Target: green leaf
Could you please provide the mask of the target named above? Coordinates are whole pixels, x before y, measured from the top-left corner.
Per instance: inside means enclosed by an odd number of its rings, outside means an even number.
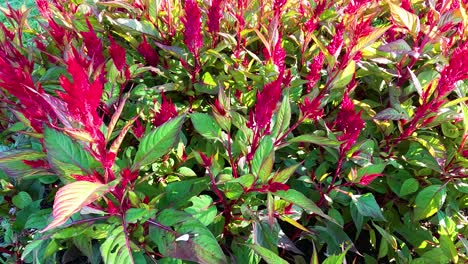
[[[274,117],[274,125],[271,134],[273,138],[277,138],[289,128],[291,117],[291,108],[290,103],[289,90],[286,90],[284,93],[280,108],[279,109],[277,113]]]
[[[168,226],[173,226],[177,236],[171,233],[154,228],[150,229],[150,236],[152,240],[156,242],[161,253],[166,256],[191,261],[198,263],[215,264],[222,264],[227,263],[225,256],[216,239],[210,231],[199,221],[187,213],[170,209],[165,209],[157,216],[157,221],[163,225]]]
[[[143,208],[131,208],[126,211],[125,215],[125,219],[127,223],[135,223],[138,221],[144,222],[155,215],[156,211],[155,209]]]
[[[288,143],[309,143],[318,145],[323,146],[339,146],[340,142],[336,140],[334,140],[324,137],[314,135],[310,134],[306,134],[295,137],[289,140]]]
[[[268,180],[270,176],[271,172],[273,168],[274,163],[275,153],[274,151],[271,151],[269,155],[266,157],[261,166],[258,173],[258,177],[259,177],[262,183],[266,183]]]
[[[369,34],[362,37],[358,40],[357,44],[353,47],[352,52],[353,53],[359,51],[360,51],[371,45],[385,33],[391,26],[385,26],[387,27],[378,28],[373,31]]]
[[[449,122],[445,122],[441,124],[441,128],[444,135],[447,137],[455,139],[459,137],[459,132],[458,127]]]
[[[185,209],[184,211],[188,213],[192,214],[192,216],[199,220],[204,226],[210,225],[214,220],[217,214],[217,210],[213,203],[213,199],[207,195],[202,195],[198,196],[195,196],[190,199],[192,206]]]
[[[194,113],[190,115],[190,118],[194,127],[196,131],[204,137],[208,139],[217,139],[220,137],[221,133],[221,129],[219,125],[217,124],[215,119],[211,116],[207,114],[203,113]]]
[[[341,254],[337,255],[332,255],[326,258],[322,263],[323,264],[333,264],[344,263],[345,258],[346,254],[350,247],[346,248]]]
[[[403,112],[401,112],[393,108],[387,108],[378,113],[374,116],[374,119],[381,120],[401,120],[401,119],[405,120],[409,120],[409,117]]]
[[[166,122],[148,134],[143,137],[141,141],[137,152],[135,156],[134,163],[131,170],[134,170],[142,166],[145,166],[154,163],[159,158],[164,155],[178,142],[180,130],[184,121],[185,117],[183,115],[174,118]]]
[[[341,71],[338,75],[333,81],[331,85],[332,88],[340,88],[344,87],[349,84],[353,77],[355,73],[356,69],[356,64],[354,60],[351,60],[345,69]]]
[[[414,221],[425,219],[433,215],[441,208],[445,201],[447,195],[445,186],[437,185],[432,185],[425,188],[417,194],[415,201],[414,217]]]
[[[145,20],[141,21],[134,19],[122,18],[118,18],[114,20],[109,17],[106,17],[113,23],[123,27],[124,28],[131,29],[138,32],[157,37],[159,35],[151,22]]]
[[[390,234],[382,228],[374,223],[373,224],[374,226],[377,230],[382,236],[387,243],[392,246],[393,249],[396,250],[398,249],[398,246],[396,238]]]
[[[180,174],[186,177],[196,177],[197,175],[191,168],[185,167],[181,167],[176,171]]]
[[[30,195],[28,193],[21,191],[12,198],[12,201],[15,206],[20,209],[23,209],[31,203],[32,203],[32,199]]]
[[[458,260],[458,254],[457,249],[454,243],[451,238],[447,235],[442,235],[439,237],[439,241],[440,247],[446,256],[451,259],[453,263],[459,263]]]
[[[44,129],[44,142],[47,153],[47,157],[52,168],[58,172],[61,175],[67,179],[74,179],[71,175],[88,175],[92,174],[94,169],[98,167],[99,163],[84,149],[82,145],[74,141],[66,135],[56,130],[46,126]]]
[[[416,179],[412,178],[409,178],[404,181],[401,187],[400,194],[398,195],[403,196],[414,193],[415,192],[419,189],[419,183]]]
[[[306,210],[309,213],[313,213],[318,215],[326,219],[335,223],[336,223],[336,221],[324,213],[314,202],[309,199],[303,194],[293,189],[290,189],[286,191],[278,191],[273,194],[287,201],[297,205],[302,208]]]
[[[378,204],[377,203],[372,193],[366,193],[368,194],[360,195],[353,195],[352,197],[352,201],[353,205],[355,205],[359,213],[365,216],[371,217],[377,220],[381,221],[385,221],[385,219]]]
[[[271,137],[272,136],[266,135],[268,136],[263,137],[260,142],[258,147],[255,152],[252,162],[252,173],[258,176],[260,168],[264,162],[273,150],[273,141]]]
[[[132,255],[132,251],[126,244],[126,239],[123,227],[119,226],[109,234],[107,238],[101,246],[100,249],[103,260],[105,264],[126,264],[130,263],[134,264],[133,256]]]
[[[47,154],[32,150],[7,150],[9,151],[0,152],[0,169],[9,176],[16,179],[23,178],[27,178],[44,175],[48,175],[52,174],[44,169],[38,168],[33,168],[27,165],[22,161],[27,160],[29,161],[34,160],[45,159]]]
[[[274,174],[273,179],[272,177],[272,182],[278,182],[283,183],[287,181],[293,174],[296,170],[302,163],[299,163],[294,165],[280,171]]]
[[[287,264],[288,262],[280,257],[276,254],[270,250],[265,248],[258,245],[245,245],[247,246],[254,250],[257,254],[261,256],[266,263],[271,264]]]

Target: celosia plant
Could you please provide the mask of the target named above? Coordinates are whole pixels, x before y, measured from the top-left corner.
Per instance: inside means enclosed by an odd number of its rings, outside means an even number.
[[[467,261],[468,138],[468,3],[463,0],[432,1],[224,0],[161,0],[100,1],[36,0],[38,16],[30,16],[27,9],[2,8],[6,23],[0,24],[0,185],[0,260],[9,263],[261,263],[388,263],[463,263]],[[30,21],[37,21],[42,28],[30,27]]]

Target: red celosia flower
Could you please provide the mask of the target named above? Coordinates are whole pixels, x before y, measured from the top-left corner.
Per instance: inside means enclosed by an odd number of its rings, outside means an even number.
[[[340,50],[343,44],[343,39],[344,25],[341,23],[340,23],[336,26],[335,31],[335,33],[333,38],[329,44],[327,48],[328,52],[332,55],[335,55],[336,52]]]
[[[113,61],[118,71],[121,71],[126,65],[126,53],[125,49],[118,45],[111,36],[109,36],[110,42],[111,40],[111,45],[109,51]]]
[[[271,192],[281,191],[279,190],[285,191],[289,190],[290,187],[286,184],[285,184],[278,182],[272,182],[274,183],[269,183],[267,189]]]
[[[371,174],[369,175],[365,175],[360,179],[359,184],[363,185],[367,185],[371,183],[374,179],[378,177],[383,176],[383,174]]]
[[[286,53],[284,49],[282,48],[281,43],[282,35],[281,37],[281,33],[276,44],[274,48],[272,59],[274,64],[278,67],[279,71],[279,75],[283,75],[285,70],[285,63]]]
[[[100,179],[103,177],[96,171],[95,170],[92,174],[88,175],[72,175],[73,178],[78,181],[87,181],[91,182],[102,183]]]
[[[287,1],[288,0],[274,0],[273,6],[274,14],[275,16],[279,17],[281,15],[282,11],[283,8]]]
[[[305,98],[304,102],[300,104],[299,103],[299,107],[303,116],[310,119],[314,120],[318,120],[322,116],[324,111],[320,106],[321,97],[317,97],[311,100],[309,98]]]
[[[89,30],[88,32],[80,32],[83,37],[83,42],[84,42],[89,60],[93,62],[92,63],[94,69],[98,69],[105,61],[102,51],[102,43],[101,39],[98,38],[92,26],[89,21],[90,20],[86,20]]]
[[[154,48],[147,42],[146,37],[143,37],[143,42],[140,43],[137,49],[140,54],[142,55],[146,62],[147,63],[151,66],[152,66],[156,67],[158,64],[159,58],[158,54]]]
[[[315,85],[320,78],[321,76],[321,71],[324,59],[324,55],[321,51],[314,59],[312,63],[310,64],[309,69],[310,70],[306,78],[309,82],[306,85],[306,91],[308,94]]]
[[[175,106],[172,102],[171,100],[167,100],[165,94],[163,93],[161,95],[162,97],[162,101],[159,109],[155,114],[153,120],[153,125],[155,126],[159,126],[169,120],[178,115],[177,110]]]
[[[110,200],[107,200],[107,212],[111,215],[115,215],[119,214],[119,211],[115,206],[112,201],[112,200],[108,199]]]
[[[141,125],[141,123],[138,118],[135,122],[134,126],[133,126],[132,130],[135,136],[139,139],[141,139],[145,132],[145,127]]]
[[[73,84],[65,76],[61,76],[59,79],[61,85],[65,91],[65,93],[57,92],[60,97],[67,103],[67,107],[70,113],[74,118],[77,121],[84,125],[86,130],[90,132],[93,137],[98,141],[100,140],[99,134],[102,121],[97,112],[103,91],[103,83],[98,79],[91,83],[90,82],[86,73],[82,66],[78,64],[77,60],[73,56],[69,56],[67,63],[68,68],[67,69],[69,73],[73,78]]]
[[[283,79],[281,74],[276,80],[264,86],[263,90],[257,94],[257,101],[254,108],[254,113],[251,117],[255,122],[256,126],[261,129],[265,128],[269,131],[269,126],[273,113],[276,108],[277,104],[281,98],[282,91],[281,86]]]
[[[456,82],[463,80],[468,79],[468,63],[465,62],[468,57],[468,40],[456,48],[450,60],[448,65],[442,70],[440,80],[438,84],[436,89],[438,98],[443,97],[453,90]]]
[[[347,92],[345,92],[342,103],[335,122],[335,127],[342,131],[344,133],[338,137],[338,140],[345,141],[341,146],[341,150],[344,152],[349,150],[353,144],[357,141],[359,135],[364,126],[364,123],[361,117],[361,113],[356,113],[354,109],[354,105],[349,96]]]
[[[207,21],[208,26],[208,30],[211,34],[215,34],[220,31],[219,30],[219,24],[221,20],[222,16],[222,8],[223,0],[212,0],[210,6],[208,10],[208,23]]]
[[[200,9],[196,1],[197,0],[185,0],[184,10],[185,14],[182,18],[182,21],[184,25],[184,42],[189,50],[194,56],[198,57],[200,50],[203,45],[203,38],[201,33],[202,25],[201,18]]]
[[[48,163],[44,160],[40,159],[36,160],[23,160],[22,162],[27,165],[31,167],[32,168],[36,169],[40,168],[49,169],[50,167]]]

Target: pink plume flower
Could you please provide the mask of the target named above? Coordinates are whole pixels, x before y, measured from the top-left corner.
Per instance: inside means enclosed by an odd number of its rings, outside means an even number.
[[[323,116],[324,111],[320,106],[321,97],[317,97],[311,100],[309,98],[305,98],[304,102],[300,104],[299,103],[299,107],[303,116],[312,120],[317,120]]]
[[[143,37],[143,42],[140,43],[137,49],[140,54],[142,55],[146,62],[147,63],[151,66],[155,67],[158,65],[159,59],[158,53],[156,51],[151,45],[147,42],[146,37]]]
[[[361,117],[361,113],[356,113],[353,102],[349,97],[348,92],[345,92],[341,106],[340,110],[337,115],[335,123],[335,127],[344,133],[337,139],[344,142],[341,146],[341,151],[344,152],[348,151],[351,147],[357,140],[361,131],[364,127],[364,122]]]
[[[201,33],[202,25],[200,9],[196,1],[197,0],[185,0],[184,10],[185,14],[182,18],[182,21],[184,25],[184,42],[189,50],[194,56],[198,56],[201,49],[203,45],[203,38]]]
[[[340,48],[341,50],[341,48],[343,44],[343,39],[344,25],[341,23],[337,25],[335,29],[335,34],[333,38],[329,44],[327,48],[328,52],[332,55],[335,55]]]
[[[68,57],[67,64],[68,73],[73,77],[73,84],[64,76],[62,76],[58,79],[65,92],[61,92],[57,94],[67,103],[67,107],[72,116],[79,122],[84,125],[86,130],[90,132],[93,138],[99,141],[100,139],[99,133],[102,120],[99,116],[97,110],[99,106],[103,91],[103,84],[99,78],[93,82],[90,82],[87,74],[85,70],[78,62],[73,55]]]
[[[155,126],[159,126],[169,120],[177,116],[178,115],[177,110],[175,106],[170,99],[168,101],[164,93],[162,93],[162,101],[159,109],[155,114],[153,120],[153,125]]]
[[[320,72],[322,68],[324,60],[324,56],[322,52],[320,52],[314,59],[312,63],[310,64],[309,69],[310,70],[306,78],[309,82],[306,85],[306,91],[308,94],[311,90],[316,84],[320,78],[321,76]]]
[[[89,21],[90,20],[86,20],[89,30],[88,32],[80,32],[83,37],[83,41],[85,45],[88,57],[88,60],[92,61],[93,68],[96,69],[103,64],[104,64],[105,60],[102,51],[102,43],[101,39],[98,38],[92,26]]]
[[[436,90],[439,98],[443,97],[453,90],[456,82],[463,80],[468,79],[468,63],[465,62],[468,57],[468,40],[456,48],[450,60],[448,65],[442,70],[440,80],[437,86]]]
[[[109,51],[113,61],[118,71],[121,71],[126,65],[126,53],[125,49],[118,45],[111,36],[109,36],[110,42],[111,40],[111,45]]]
[[[254,113],[253,118],[255,122],[255,125],[261,129],[265,128],[268,130],[273,113],[276,108],[277,104],[281,98],[282,91],[281,86],[284,78],[280,75],[276,80],[264,86],[263,90],[257,94],[257,101],[254,108]]]
[[[211,34],[215,34],[220,31],[219,30],[219,25],[222,18],[222,8],[223,0],[212,0],[210,6],[208,10],[208,23],[207,21],[208,26],[208,30]]]

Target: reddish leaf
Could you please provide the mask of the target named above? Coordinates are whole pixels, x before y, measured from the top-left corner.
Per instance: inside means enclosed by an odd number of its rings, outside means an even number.
[[[375,174],[365,175],[360,179],[359,184],[363,185],[367,185],[371,183],[374,179],[378,177],[383,176],[383,174],[378,173],[380,174]]]

